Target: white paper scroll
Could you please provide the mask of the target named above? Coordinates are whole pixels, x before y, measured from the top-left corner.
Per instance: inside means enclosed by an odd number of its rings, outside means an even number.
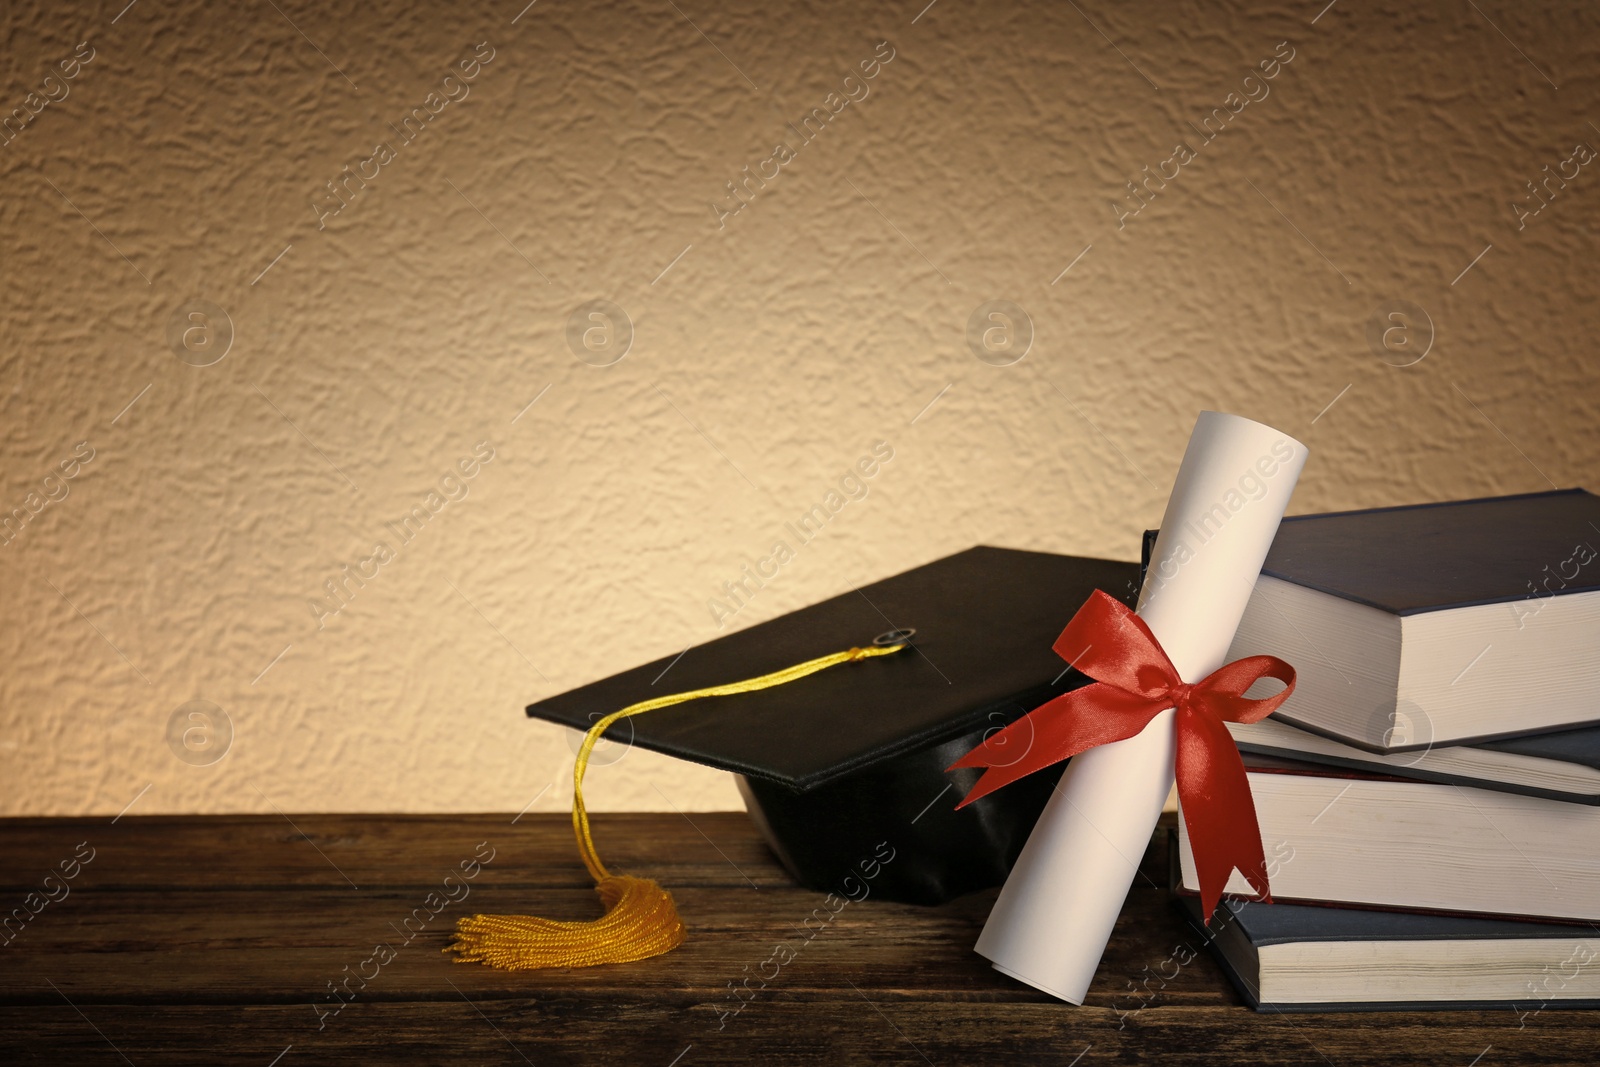
[[[1074,756],[1012,870],[975,946],[1001,972],[1075,1005],[1083,1001],[1174,780],[1174,713],[1160,713],[1139,735]],[[1137,608],[1185,682],[1195,683],[1222,665],[1307,455],[1306,446],[1285,434],[1245,418],[1207,411],[1198,417],[1161,524]],[[1078,605],[1063,605],[1063,626]]]

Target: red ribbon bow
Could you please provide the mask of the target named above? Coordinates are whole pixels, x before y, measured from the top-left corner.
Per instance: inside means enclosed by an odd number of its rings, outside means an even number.
[[[1258,821],[1243,764],[1223,721],[1253,723],[1277,709],[1294,690],[1295,669],[1273,656],[1251,656],[1225,665],[1198,683],[1185,683],[1145,622],[1116,599],[1097,589],[1069,622],[1052,649],[1095,683],[1060,695],[990,736],[950,768],[986,767],[961,807],[1015,780],[1092,748],[1138,735],[1159,713],[1175,707],[1177,788],[1199,878],[1203,910],[1208,922],[1235,867],[1267,901],[1271,899]],[[1280,680],[1286,688],[1267,699],[1251,700],[1242,695],[1263,677]]]

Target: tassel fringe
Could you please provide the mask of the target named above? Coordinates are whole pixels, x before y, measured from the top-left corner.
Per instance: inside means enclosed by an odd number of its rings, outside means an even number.
[[[653,880],[615,874],[601,881],[596,888],[607,911],[602,918],[588,922],[558,921],[526,916],[477,914],[460,920],[449,951],[456,952],[456,962],[477,962],[508,971],[558,967],[578,967],[638,961],[666,953],[685,941],[686,932],[670,894]]]
[[[591,752],[606,729],[620,719],[696,699],[755,691],[783,684],[842,663],[896,653],[908,646],[903,644],[854,648],[815,659],[763,676],[734,683],[655,698],[604,716],[586,733],[574,767],[573,827],[580,851],[606,910],[602,918],[587,922],[559,921],[527,916],[477,914],[458,920],[456,932],[445,953],[455,953],[455,962],[474,962],[508,970],[590,966],[638,961],[669,952],[683,942],[687,934],[670,893],[653,880],[609,873],[595,850],[581,788]]]

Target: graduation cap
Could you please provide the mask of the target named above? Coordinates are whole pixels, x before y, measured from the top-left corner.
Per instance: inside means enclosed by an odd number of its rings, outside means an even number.
[[[978,546],[527,707],[527,715],[587,731],[603,716],[655,696],[716,686],[770,672],[853,646],[908,647],[770,688],[698,700],[620,721],[608,728],[608,738],[734,773],[750,814],[784,867],[803,885],[820,891],[929,904],[1003,882],[1050,794],[1062,768],[1031,776],[956,811],[981,769],[945,770],[985,738],[1045,701],[1088,682],[1053,653],[1052,645],[1074,610],[1098,587],[1132,606],[1139,577],[1138,564]]]

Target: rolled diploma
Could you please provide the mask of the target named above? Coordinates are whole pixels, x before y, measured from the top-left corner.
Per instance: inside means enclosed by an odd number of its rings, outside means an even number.
[[[1082,1003],[1174,781],[1174,711],[1159,713],[1139,735],[1074,756],[1013,868],[975,946],[1001,972],[1073,1004]],[[1165,512],[1137,609],[1185,682],[1197,682],[1222,665],[1307,455],[1304,444],[1272,428],[1240,417],[1206,411],[1197,420]]]

